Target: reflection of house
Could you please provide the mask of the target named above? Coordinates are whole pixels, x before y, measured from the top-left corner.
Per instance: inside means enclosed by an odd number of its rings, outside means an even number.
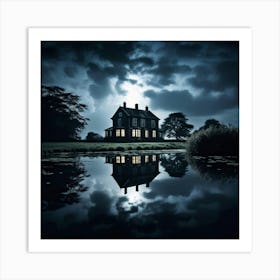
[[[151,155],[145,154],[147,155],[126,155],[106,156],[106,162],[113,164],[113,173],[112,175],[120,187],[120,188],[124,188],[124,193],[126,194],[129,187],[135,186],[137,192],[139,189],[139,185],[145,184],[147,188],[153,180],[159,173],[159,160],[158,155]]]
[[[111,119],[112,119],[112,127],[105,129],[105,140],[110,141],[126,142],[131,141],[159,141],[162,137],[161,133],[159,130],[159,118],[154,115],[146,106],[145,110],[141,110],[138,108],[138,104],[135,104],[135,108],[126,108],[126,102],[124,102],[122,107],[120,106]]]

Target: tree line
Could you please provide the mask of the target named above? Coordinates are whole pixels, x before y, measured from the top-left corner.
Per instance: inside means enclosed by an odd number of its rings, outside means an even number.
[[[63,88],[55,86],[52,87],[48,86],[42,86],[41,91],[41,135],[42,141],[72,141],[81,140],[80,133],[86,126],[88,122],[88,118],[84,117],[83,114],[87,109],[87,105],[81,103],[81,100],[79,96],[69,92],[66,92]],[[194,126],[190,124],[188,118],[181,112],[175,112],[169,114],[167,118],[165,118],[161,126],[161,130],[164,136],[170,139],[183,140],[191,136],[191,131],[193,130]],[[211,127],[218,128],[225,128],[227,125],[221,124],[218,120],[212,119],[207,119],[203,126],[193,132],[192,134],[198,133]],[[85,138],[86,141],[102,141],[103,137],[97,133],[90,131]]]

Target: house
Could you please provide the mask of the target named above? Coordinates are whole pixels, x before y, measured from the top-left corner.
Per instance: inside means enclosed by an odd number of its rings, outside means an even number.
[[[148,154],[138,155],[140,154],[130,155],[121,154],[119,155],[111,155],[106,157],[106,163],[109,163],[113,165],[113,171],[112,176],[115,180],[121,189],[124,189],[124,194],[127,194],[127,188],[135,187],[135,191],[139,191],[139,186],[144,185],[149,188],[150,184],[159,173],[159,156],[156,154]]]
[[[120,142],[157,141],[162,140],[162,134],[159,128],[159,118],[152,113],[146,105],[145,111],[138,108],[138,104],[135,104],[135,108],[126,108],[126,101],[118,109],[112,117],[112,127],[105,129],[105,141]]]

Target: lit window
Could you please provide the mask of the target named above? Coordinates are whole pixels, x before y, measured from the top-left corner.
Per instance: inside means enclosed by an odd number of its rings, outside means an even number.
[[[132,126],[137,126],[137,118],[132,118]]]
[[[132,164],[140,164],[141,162],[141,156],[132,156]]]
[[[121,161],[121,157],[120,156],[116,156],[116,163],[120,163]]]
[[[156,138],[156,130],[153,130],[152,133],[152,137],[155,138]]]
[[[156,160],[156,155],[153,155],[152,157],[152,161],[155,162]]]
[[[116,137],[120,137],[120,129],[116,129]]]
[[[149,162],[149,156],[147,155],[145,155],[145,163]]]
[[[151,127],[153,128],[157,127],[156,126],[155,120],[151,120]]]
[[[141,130],[139,129],[132,129],[132,137],[141,137]]]
[[[145,119],[141,119],[140,121],[140,125],[141,127],[145,127],[146,125],[146,120]]]
[[[149,136],[149,131],[147,130],[145,130],[145,138],[148,138]]]
[[[121,137],[125,137],[125,129],[121,129]]]
[[[116,156],[116,163],[125,163],[125,156]]]

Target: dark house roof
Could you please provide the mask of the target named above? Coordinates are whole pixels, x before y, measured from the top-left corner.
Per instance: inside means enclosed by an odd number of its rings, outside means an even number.
[[[132,117],[137,117],[151,119],[155,119],[159,120],[160,119],[151,112],[152,111],[147,110],[143,110],[130,108],[122,107],[120,106],[113,116],[112,119],[116,116],[117,112],[121,112],[120,111],[124,112],[127,116]]]
[[[113,177],[120,187],[121,188],[130,187],[138,185],[146,184],[151,182],[155,179],[154,178],[161,172],[157,171],[151,174],[145,174],[138,176],[133,175],[123,176],[117,175],[113,173],[112,175]]]

